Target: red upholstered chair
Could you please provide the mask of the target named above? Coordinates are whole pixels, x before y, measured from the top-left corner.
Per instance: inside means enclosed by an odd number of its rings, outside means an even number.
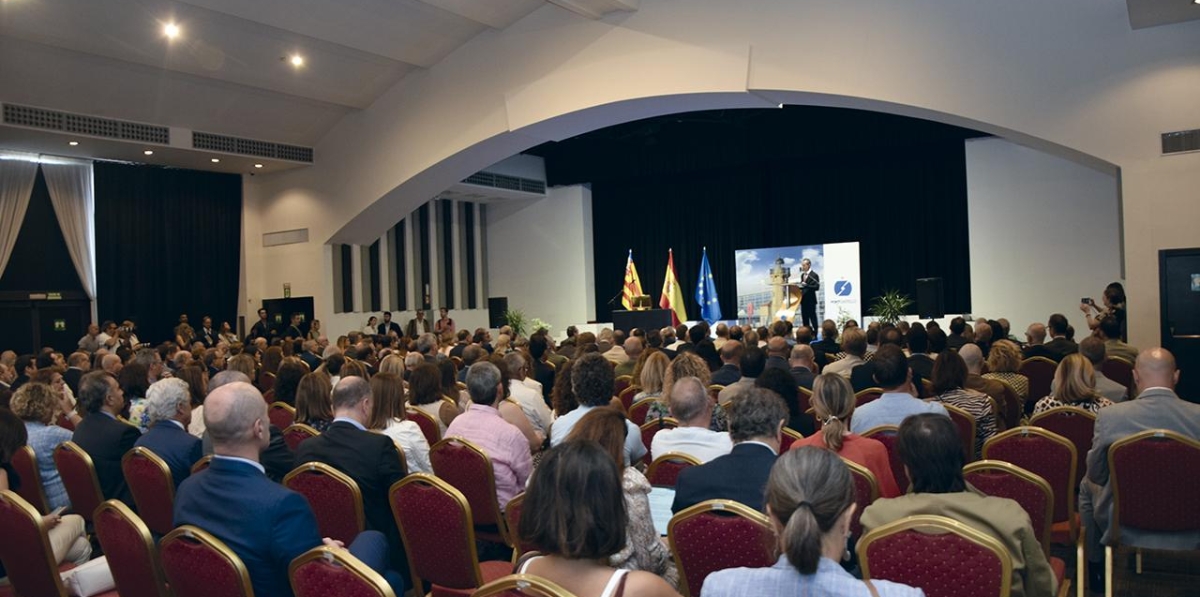
[[[195,474],[199,472],[207,469],[211,463],[212,459],[212,455],[205,455],[193,465],[191,469],[191,474]]]
[[[642,440],[646,450],[646,454],[642,461],[648,466],[651,462],[650,449],[654,435],[664,429],[669,429],[678,427],[677,421],[672,418],[668,417],[662,419],[650,421],[640,425]]]
[[[353,479],[330,466],[319,462],[309,462],[301,465],[287,474],[282,481],[284,486],[304,496],[308,501],[316,517],[319,534],[349,544],[365,529],[365,516],[361,491]]]
[[[21,497],[36,508],[43,515],[49,513],[50,509],[45,495],[40,473],[36,461],[36,456],[32,448],[26,445],[18,448],[12,457],[12,465],[21,482],[16,491]]]
[[[1042,398],[1050,394],[1050,388],[1058,363],[1045,357],[1036,356],[1023,360],[1018,372],[1026,376],[1029,380],[1029,398],[1025,404],[1025,414],[1031,414],[1035,403]]]
[[[613,396],[619,396],[627,388],[633,385],[633,380],[631,375],[622,375],[615,378]]]
[[[1114,442],[1108,450],[1109,480],[1113,495],[1112,519],[1110,526],[1111,541],[1105,547],[1106,596],[1113,596],[1113,552],[1124,544],[1137,548],[1137,573],[1142,571],[1141,545],[1123,539],[1121,534],[1124,529],[1166,533],[1200,531],[1200,493],[1195,492],[1195,482],[1200,476],[1200,442],[1169,430],[1147,430]]]
[[[389,500],[407,552],[413,585],[420,587],[423,580],[432,583],[432,597],[453,596],[467,597],[478,587],[512,572],[512,562],[478,562],[472,510],[463,494],[448,483],[436,477],[423,473],[415,473],[407,476],[389,489]]]
[[[151,531],[160,536],[165,535],[175,527],[173,520],[174,482],[169,468],[165,461],[148,449],[136,446],[122,457],[122,471],[138,509],[139,514]]]
[[[1013,428],[1020,425],[1023,414],[1024,404],[1020,397],[1012,386],[1002,380],[996,380],[1001,382],[1004,392],[1002,404],[999,404],[999,409],[997,414],[1003,422],[1005,429]]]
[[[1046,429],[1066,438],[1072,442],[1076,449],[1076,485],[1081,481],[1086,471],[1086,456],[1092,446],[1096,415],[1081,408],[1073,407],[1056,407],[1033,416],[1030,420],[1030,425]]]
[[[406,410],[407,418],[417,423],[430,446],[436,444],[441,438],[441,430],[438,422],[433,417],[422,411],[410,408]]]
[[[335,549],[325,546],[319,546],[297,557],[289,566],[289,578],[295,597],[396,597],[395,593],[384,578],[344,549]]]
[[[842,457],[842,459],[849,469],[855,486],[855,500],[857,507],[851,519],[850,529],[853,539],[862,536],[862,527],[860,521],[861,514],[875,501],[879,498],[880,493],[877,480],[867,468]]]
[[[159,556],[164,573],[176,597],[249,597],[254,595],[248,571],[241,559],[220,540],[195,526],[185,525],[174,530],[162,539],[159,546]]]
[[[67,441],[56,447],[53,454],[54,461],[71,502],[73,511],[79,514],[88,522],[92,522],[92,514],[104,499],[91,457],[74,442]]]
[[[714,384],[708,385],[708,393],[714,404],[717,404],[719,394],[725,387],[724,385]]]
[[[896,447],[897,443],[898,425],[880,425],[867,430],[860,434],[863,437],[875,439],[884,445],[887,450],[890,468],[894,478],[902,493],[908,493],[911,484],[903,463],[900,458]]]
[[[468,502],[474,523],[476,536],[482,540],[507,545],[510,538],[498,500],[492,463],[484,451],[465,439],[453,437],[441,440],[430,448],[429,458],[435,474],[462,493]]]
[[[680,588],[683,595],[699,596],[706,576],[716,571],[736,567],[769,567],[775,563],[775,538],[770,521],[765,515],[737,502],[729,500],[707,500],[674,514],[668,525],[668,538],[672,553],[680,573]]]
[[[295,423],[283,429],[284,441],[294,453],[303,441],[320,434],[314,427],[301,423]]]
[[[4,564],[12,590],[18,595],[32,597],[68,597],[60,577],[60,571],[74,567],[69,565],[60,568],[55,560],[47,532],[40,515],[35,508],[14,492],[0,489],[0,548],[0,560]],[[103,593],[103,597],[116,597],[116,591]]]
[[[486,584],[471,594],[471,597],[575,597],[574,595],[555,583],[537,576],[525,574],[513,574],[495,580]]]
[[[123,597],[168,597],[172,594],[167,587],[165,578],[158,560],[157,550],[150,530],[145,523],[124,504],[118,500],[108,500],[101,505],[94,514],[94,529],[107,560],[119,593]]]
[[[1129,394],[1129,399],[1136,398],[1137,390],[1133,377],[1133,372],[1134,364],[1123,358],[1113,356],[1109,356],[1101,363],[1101,370],[1106,377],[1127,387]]]
[[[702,464],[697,458],[688,454],[671,452],[654,459],[647,470],[646,476],[652,486],[675,487],[679,473],[685,468]]]
[[[523,504],[525,497],[525,493],[523,492],[512,498],[506,506],[504,511],[504,515],[507,527],[510,534],[510,542],[513,547],[513,561],[514,566],[521,556],[528,552],[537,551],[537,546],[521,540],[518,532],[520,520],[523,512]]]
[[[640,387],[634,385],[630,385],[620,392],[617,395],[622,404],[627,414],[633,405],[634,396],[641,391]],[[636,423],[640,424],[640,421]]]
[[[1075,471],[1077,459],[1075,446],[1066,438],[1039,427],[1024,426],[1012,429],[990,438],[984,445],[983,454],[984,459],[1008,462],[1039,476],[1049,484],[1054,494],[1054,509],[1051,542],[1079,544],[1080,539],[1078,518],[1075,513],[1077,484]]]
[[[274,402],[269,405],[268,412],[268,418],[271,424],[281,429],[285,429],[292,425],[295,421],[295,408],[283,402]]]
[[[856,407],[860,407],[879,398],[883,393],[883,389],[876,387],[871,387],[858,392],[855,395]]]
[[[258,376],[258,381],[257,385],[260,391],[265,394],[270,391],[273,391],[276,375],[265,371]]]
[[[663,403],[662,399],[654,397],[650,397],[638,401],[629,408],[627,418],[635,424],[639,426],[646,422],[646,417],[649,410],[652,405],[658,403]]]
[[[950,404],[942,403],[957,428],[964,452],[964,462],[968,463],[977,459],[977,455],[975,449],[976,427],[977,423],[974,417],[969,413],[961,409]]]
[[[794,442],[798,440],[803,439],[803,435],[799,432],[788,427],[784,427],[780,438],[781,442],[780,451],[781,454],[789,450]]]
[[[888,580],[923,589],[926,597],[1007,597],[1011,589],[1013,563],[1005,547],[997,540],[960,522],[940,516],[910,516],[872,530],[860,539],[856,547],[863,578]]]
[[[464,362],[461,357],[455,356],[449,356],[450,360],[455,364],[456,372],[462,370],[464,366]]]

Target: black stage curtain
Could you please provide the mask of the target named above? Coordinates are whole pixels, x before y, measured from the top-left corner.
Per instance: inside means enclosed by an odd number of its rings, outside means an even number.
[[[529,151],[545,157],[550,185],[592,183],[592,198],[597,320],[611,321],[611,297],[620,291],[628,249],[632,249],[644,291],[658,304],[669,248],[674,248],[676,274],[684,291],[689,318],[700,317],[694,294],[703,249],[706,245],[725,319],[736,318],[734,250],[853,241],[860,242],[864,316],[874,296],[893,288],[915,297],[916,278],[943,277],[947,313],[970,312],[970,287],[964,139],[984,134],[921,120],[850,110],[790,106],[782,110],[751,110],[684,114],[630,123]]]
[[[73,263],[53,207],[45,179],[39,166],[28,208],[10,258],[0,280],[0,291],[26,292],[58,292],[73,291],[83,294],[83,286]]]
[[[160,342],[171,338],[180,313],[188,314],[192,327],[199,328],[203,314],[213,317],[215,329],[226,320],[236,329],[241,240],[242,182],[239,175],[103,162],[97,162],[94,167],[97,253],[98,311],[101,320],[134,319],[142,342]]]

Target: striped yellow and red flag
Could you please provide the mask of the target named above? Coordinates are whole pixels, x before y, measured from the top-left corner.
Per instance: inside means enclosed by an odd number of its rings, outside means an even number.
[[[632,258],[632,250],[630,250],[625,271],[621,303],[627,310],[633,308],[633,297],[642,295],[643,293],[636,267]]]
[[[687,320],[684,303],[684,296],[676,277],[673,262],[673,253],[669,248],[669,255],[667,268],[659,306],[664,309],[672,310],[673,327]]]

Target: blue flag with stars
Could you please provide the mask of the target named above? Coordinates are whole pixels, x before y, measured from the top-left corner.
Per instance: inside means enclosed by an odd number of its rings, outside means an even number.
[[[701,318],[711,324],[723,318],[711,269],[705,247],[702,259],[699,279],[696,287],[695,298],[700,307]]]

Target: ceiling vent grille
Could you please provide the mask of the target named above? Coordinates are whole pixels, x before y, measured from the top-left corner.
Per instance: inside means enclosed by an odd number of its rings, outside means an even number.
[[[501,189],[544,195],[546,189],[544,181],[491,173],[487,172],[478,172],[461,181],[464,183]]]
[[[201,132],[193,132],[192,146],[196,149],[267,158],[278,159],[313,164],[313,149],[309,147],[296,146],[258,140]]]
[[[1162,153],[1166,155],[1196,151],[1200,151],[1200,129],[1189,130],[1164,133],[1161,136]]]
[[[9,125],[79,134],[96,137],[165,145],[170,145],[169,127],[71,113],[6,103],[3,107],[3,122]]]

